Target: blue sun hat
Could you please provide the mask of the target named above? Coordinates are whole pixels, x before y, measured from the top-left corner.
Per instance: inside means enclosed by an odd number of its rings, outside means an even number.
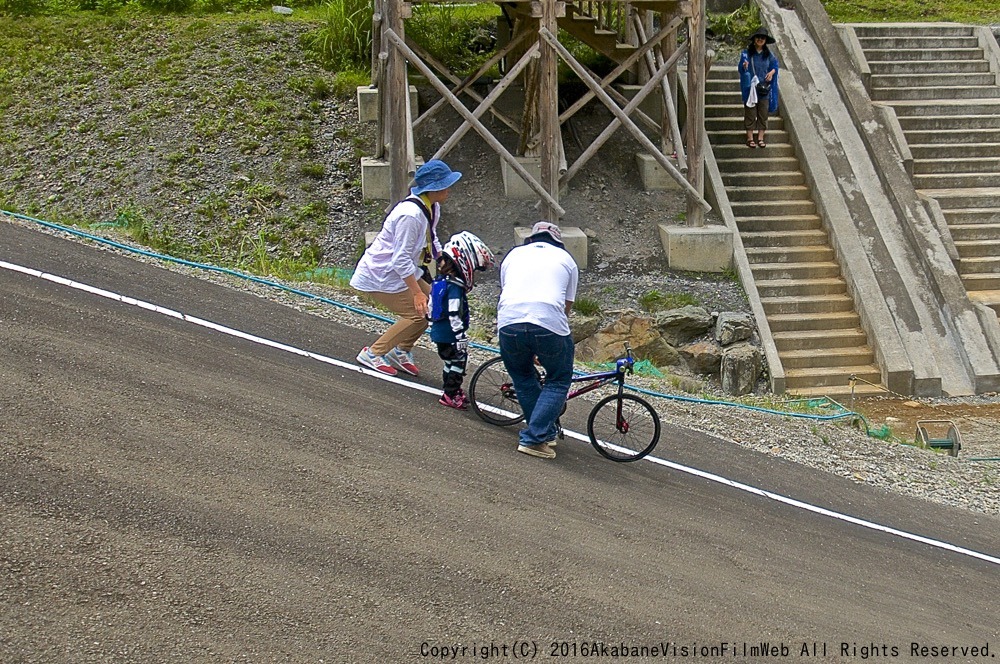
[[[416,170],[414,177],[415,186],[411,188],[411,194],[416,196],[428,191],[439,191],[449,188],[462,177],[462,172],[452,171],[446,163],[440,160],[434,159],[429,161]]]

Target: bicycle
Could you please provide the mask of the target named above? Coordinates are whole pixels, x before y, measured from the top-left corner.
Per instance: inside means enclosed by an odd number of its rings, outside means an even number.
[[[654,408],[643,398],[624,392],[626,375],[634,372],[634,361],[629,345],[625,344],[625,357],[617,360],[614,370],[577,376],[571,379],[572,384],[587,383],[582,387],[569,391],[567,401],[612,383],[617,383],[617,393],[603,398],[593,407],[588,418],[587,431],[592,446],[605,458],[618,462],[636,461],[648,455],[656,446],[659,440],[661,428],[659,417]],[[524,421],[524,415],[518,404],[514,386],[499,356],[481,365],[474,374],[469,384],[470,399],[475,413],[486,422],[500,426],[508,426]],[[544,374],[536,367],[540,382],[544,382]],[[563,438],[562,427],[557,419],[558,435]]]

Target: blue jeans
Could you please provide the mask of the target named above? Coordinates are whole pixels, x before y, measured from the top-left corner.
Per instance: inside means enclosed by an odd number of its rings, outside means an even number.
[[[521,445],[537,445],[554,439],[556,432],[556,422],[565,403],[573,372],[574,346],[571,336],[558,335],[540,326],[529,323],[516,323],[499,329],[499,345],[504,364],[512,379],[519,403],[525,415],[526,427],[520,431],[519,440]],[[535,369],[534,360],[536,356],[547,374],[544,386],[540,384]]]

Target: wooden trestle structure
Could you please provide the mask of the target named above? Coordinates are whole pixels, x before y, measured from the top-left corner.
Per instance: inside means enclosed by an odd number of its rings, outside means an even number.
[[[379,120],[376,158],[389,162],[391,200],[403,198],[415,167],[413,131],[449,104],[465,121],[431,158],[443,159],[470,129],[477,133],[538,196],[541,202],[540,218],[556,222],[564,213],[558,194],[618,128],[624,128],[688,194],[687,225],[704,226],[704,212],[711,209],[704,197],[703,160],[706,57],[704,0],[612,0],[576,2],[553,0],[522,0],[500,3],[513,25],[510,38],[476,72],[462,80],[405,34],[405,19],[411,15],[412,4],[403,0],[375,0],[372,81],[379,90]],[[561,126],[595,97],[610,110],[614,119],[571,165],[566,162]],[[560,28],[617,63],[610,73],[602,77],[580,64],[558,39]],[[406,63],[425,77],[442,98],[412,121]],[[588,88],[587,94],[560,113],[557,67],[560,58]],[[516,122],[494,106],[500,95],[523,76],[525,107],[521,122]],[[487,112],[521,136],[514,155],[490,131],[480,119]],[[677,64],[687,54],[686,118],[683,133],[676,113]],[[507,65],[504,74],[484,98],[471,85],[503,59]],[[638,107],[654,90],[662,98],[660,118],[651,118]],[[538,156],[541,164],[541,182],[536,181],[515,157]],[[623,76],[641,86],[630,101],[613,85]],[[685,23],[688,39],[678,47],[677,32]],[[463,94],[479,104],[471,111],[459,98]],[[658,146],[635,122],[640,122],[658,138]],[[676,167],[668,156],[676,152]]]

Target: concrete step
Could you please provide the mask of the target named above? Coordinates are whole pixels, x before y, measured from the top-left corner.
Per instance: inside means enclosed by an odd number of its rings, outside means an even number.
[[[1000,150],[992,157],[975,157],[957,158],[953,157],[926,159],[914,159],[913,166],[915,174],[977,173],[1000,173]]]
[[[874,356],[872,350],[867,346],[856,346],[843,348],[827,349],[822,353],[811,350],[788,351],[780,354],[781,364],[786,371],[796,369],[827,367],[836,367],[870,365],[874,362]]]
[[[884,397],[888,392],[878,382],[875,387],[862,383],[858,383],[852,388],[849,384],[829,386],[822,386],[811,388],[798,388],[787,390],[788,396],[807,399],[818,398],[827,398],[837,402],[848,409],[852,399],[873,398]]]
[[[955,209],[943,211],[951,233],[954,239],[961,239],[965,240],[990,238],[1000,231],[1000,209]]]
[[[939,145],[943,146],[950,145],[973,144],[1000,144],[1000,128],[960,129],[950,129],[920,130],[905,131],[906,142],[911,145]]]
[[[969,115],[904,116],[897,119],[904,132],[915,131],[932,131],[951,130],[962,131],[970,129],[991,129],[1000,128],[1000,113],[995,114]]]
[[[927,63],[932,62],[940,62],[984,60],[984,49],[977,47],[939,49],[935,48],[913,49],[890,48],[886,49],[869,48],[862,44],[863,51],[868,64],[883,62],[916,61]]]
[[[829,367],[821,367],[786,370],[785,374],[786,388],[790,391],[796,391],[800,389],[830,388],[836,386],[844,387],[849,386],[851,375],[870,382],[877,383],[881,382],[881,373],[875,365],[868,364],[864,365],[856,365]]]
[[[806,230],[747,232],[741,230],[740,237],[746,249],[769,246],[794,247],[816,245],[828,245],[828,235],[824,230],[817,228]]]
[[[743,200],[735,201],[730,199],[731,206],[739,224],[743,218],[756,218],[762,216],[771,216],[780,218],[809,216],[816,215],[817,210],[815,204],[811,199],[795,200],[771,201]],[[761,230],[758,228],[748,228],[748,230]],[[791,226],[786,229],[791,230]]]
[[[742,131],[745,142],[744,117],[733,115],[732,116],[710,117],[705,118],[705,127],[710,136],[717,132]],[[776,132],[784,130],[784,124],[783,119],[779,116],[770,116],[768,122],[768,126],[767,133],[769,138],[772,131]]]
[[[756,209],[742,209],[748,212],[748,216],[737,216],[736,222],[742,237],[753,234],[769,235],[782,233],[819,232],[826,236],[820,217],[813,213],[785,215],[764,212],[762,216],[755,216]],[[752,203],[742,204],[743,208],[752,207]]]
[[[782,314],[768,315],[767,319],[772,333],[784,332],[818,330],[851,329],[859,327],[861,318],[853,311],[806,314]]]
[[[706,118],[720,118],[729,117],[743,119],[742,108],[740,103],[741,99],[737,89],[735,94],[731,91],[724,94],[717,93],[717,97],[710,98],[706,93],[706,99],[705,114]]]
[[[956,209],[1000,209],[1000,187],[990,187],[992,188],[968,189],[930,189],[920,190],[921,194],[936,199],[940,206],[945,211]]]
[[[891,75],[872,75],[870,80],[872,89],[899,88],[933,88],[938,89],[949,83],[956,87],[996,86],[996,76],[991,73],[956,73],[945,76],[929,76],[918,73],[913,74]]]
[[[996,226],[990,226],[986,228],[994,228],[998,231],[993,237],[967,240],[963,240],[955,239],[953,234],[954,243],[961,259],[972,258],[979,258],[1000,256],[1000,227]]]
[[[818,245],[801,245],[793,246],[779,244],[775,241],[771,246],[759,247],[746,247],[746,252],[748,259],[752,264],[761,263],[799,263],[830,262],[834,261],[835,257],[833,250],[828,244]]]
[[[759,204],[765,202],[797,202],[806,201],[811,202],[811,193],[808,187],[804,185],[792,185],[788,186],[747,186],[727,187],[727,193],[731,202],[753,202]]]
[[[781,352],[812,349],[818,352],[826,352],[824,349],[867,346],[867,340],[865,332],[860,328],[845,329],[779,332],[772,334],[780,356]]]
[[[967,294],[971,300],[989,307],[1000,315],[1000,290],[981,290],[979,291],[971,291]]]
[[[1000,86],[992,85],[964,85],[960,84],[950,87],[943,86],[937,81],[933,87],[879,87],[871,86],[870,95],[873,101],[921,100],[934,101],[945,99],[977,99],[1000,98]]]
[[[967,258],[963,257],[959,260],[958,270],[959,274],[964,278],[968,276],[979,275],[992,275],[1000,272],[1000,255],[992,256],[976,256]]]
[[[747,151],[741,151],[739,158],[717,159],[718,168],[723,175],[734,173],[745,173],[749,171],[790,172],[801,171],[800,163],[797,157],[791,156],[774,156],[771,152],[771,145],[769,144],[765,151],[757,153],[752,157],[746,156]]]
[[[898,117],[922,116],[931,115],[937,116],[952,115],[981,115],[1000,114],[1000,98],[972,100],[943,100],[930,106],[922,101],[898,101],[891,104]]]
[[[918,143],[907,141],[912,155],[915,160],[951,159],[988,159],[1000,154],[1000,143],[991,143],[987,142],[979,143],[958,143],[940,144]]]
[[[833,278],[815,279],[805,281],[797,279],[775,279],[771,280],[755,278],[755,282],[761,298],[813,297],[846,294],[846,283],[844,279],[838,276]]]
[[[818,280],[833,278],[837,278],[841,275],[840,266],[834,261],[818,261],[799,263],[786,262],[776,263],[751,263],[750,268],[756,280],[763,281],[797,280],[801,281]]]
[[[879,38],[912,38],[923,41],[926,47],[936,38],[968,37],[973,35],[973,29],[968,25],[945,23],[893,23],[891,24],[853,24],[856,35],[861,39],[874,37]]]
[[[742,146],[745,150],[751,149],[746,146],[746,131],[742,128],[738,130],[712,131],[708,132],[709,140],[714,149],[718,146],[732,145],[735,144]],[[786,130],[771,130],[769,120],[769,128],[766,134],[768,146],[765,150],[770,152],[773,148],[785,145],[790,145],[789,136]]]
[[[963,189],[969,189],[993,187],[1000,187],[1000,173],[955,173],[951,174],[921,174],[912,176],[914,187],[918,189],[944,189],[948,188]]]
[[[765,170],[756,168],[752,170],[722,172],[722,178],[727,190],[731,187],[788,187],[805,185],[805,176],[801,170],[789,171]],[[756,161],[764,163],[768,161],[766,156]]]
[[[964,242],[1000,240],[1000,210],[996,210],[996,223],[968,224],[957,224],[953,225],[949,224],[949,231],[955,243]]]
[[[736,143],[720,144],[712,143],[712,149],[718,161],[739,158],[758,160],[759,155],[766,154],[768,159],[780,159],[795,158],[794,147],[788,143],[774,143],[770,132],[766,137],[768,141],[768,145],[764,152],[748,148],[745,144],[745,131],[741,142]]]
[[[977,291],[993,291],[1000,290],[1000,273],[981,273],[979,274],[962,274],[961,278],[968,292]]]
[[[869,68],[872,74],[881,75],[895,75],[914,74],[922,72],[929,76],[942,75],[957,73],[982,73],[990,71],[990,65],[988,61],[981,59],[955,60],[933,60],[929,61],[913,60],[902,60],[898,59],[881,62],[868,61]]]
[[[974,36],[958,36],[940,37],[929,39],[923,36],[874,36],[872,37],[859,37],[859,41],[866,54],[870,50],[922,50],[929,47],[936,49],[958,49],[977,48],[979,44],[978,38]]]
[[[760,301],[769,320],[772,315],[795,314],[815,314],[839,312],[854,312],[854,301],[844,293],[830,295],[762,297]]]

